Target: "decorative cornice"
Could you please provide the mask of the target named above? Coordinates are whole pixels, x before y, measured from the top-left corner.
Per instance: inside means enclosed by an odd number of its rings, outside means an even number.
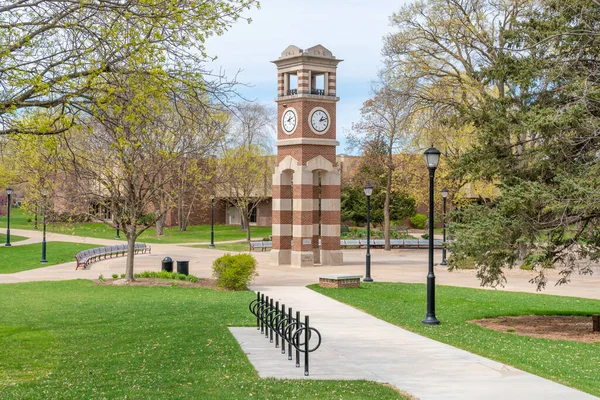
[[[308,138],[293,138],[291,139],[287,139],[277,140],[275,143],[276,146],[302,145],[314,145],[335,146],[339,146],[340,143],[337,140],[333,139]]]

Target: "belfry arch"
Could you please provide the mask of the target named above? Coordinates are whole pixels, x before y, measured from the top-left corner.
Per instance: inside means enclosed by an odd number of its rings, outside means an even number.
[[[278,96],[275,100],[278,106],[278,163],[273,175],[273,249],[270,256],[273,264],[301,267],[320,265],[342,265],[343,258],[340,248],[340,175],[336,160],[336,111],[336,76],[337,64],[342,61],[335,58],[332,53],[320,44],[305,50],[290,45],[275,62],[278,69]],[[290,88],[290,76],[297,76],[297,88]]]

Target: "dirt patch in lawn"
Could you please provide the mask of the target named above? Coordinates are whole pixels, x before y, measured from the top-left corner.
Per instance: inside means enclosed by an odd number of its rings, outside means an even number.
[[[213,289],[217,289],[214,279],[200,279],[196,282],[192,282],[184,280],[152,278],[136,278],[135,281],[129,282],[125,284],[120,282],[114,283],[116,281],[122,281],[119,279],[116,280],[112,279],[105,279],[103,282],[97,279],[93,282],[100,285],[109,285],[132,286],[163,286],[192,287]]]
[[[569,340],[590,343],[600,342],[600,332],[592,332],[592,317],[572,316],[553,316],[530,315],[526,316],[510,316],[469,321],[486,328],[505,333],[512,333],[518,335],[535,337],[558,340]]]

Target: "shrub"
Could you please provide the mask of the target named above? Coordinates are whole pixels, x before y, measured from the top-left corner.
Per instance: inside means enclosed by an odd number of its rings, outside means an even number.
[[[105,282],[105,280],[102,274],[100,276],[99,274],[98,280],[101,282]]]
[[[115,273],[116,274],[112,274],[112,278],[114,279],[118,279],[119,275]]]
[[[424,229],[427,221],[427,217],[425,215],[421,214],[416,214],[410,218],[410,222],[412,226],[418,229]]]
[[[420,236],[424,239],[429,239],[429,234],[427,233],[423,234]]]
[[[119,276],[123,279],[127,276],[125,275],[127,274],[123,273]]]
[[[161,270],[157,272],[153,271],[144,271],[140,273],[137,273],[133,276],[136,278],[157,278],[161,279],[182,280],[187,280],[194,283],[199,281],[199,278],[193,275],[188,275],[180,274],[176,272],[170,272]]]
[[[257,261],[251,254],[239,254],[235,255],[227,254],[213,261],[213,274],[216,279],[216,285],[221,288],[232,290],[245,290],[250,282],[259,274],[256,272],[257,266]]]

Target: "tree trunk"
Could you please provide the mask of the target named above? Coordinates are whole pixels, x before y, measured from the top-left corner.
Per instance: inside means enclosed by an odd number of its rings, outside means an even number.
[[[245,211],[241,213],[241,215],[242,225],[246,231],[246,239],[249,243],[251,238],[249,218],[248,214]]]
[[[392,172],[390,169],[388,172],[386,186],[386,193],[384,207],[384,228],[385,250],[389,251],[391,250],[390,239],[390,202],[391,192],[392,176]]]
[[[127,234],[126,233],[128,246],[127,252],[126,265],[126,281],[134,281],[134,260],[136,237],[136,231],[135,227],[128,227]]]
[[[238,208],[240,215],[240,223],[241,229],[247,229],[247,214],[245,209],[241,207],[238,207]]]
[[[164,229],[166,222],[166,214],[163,214],[156,222],[156,236],[163,236],[164,234]]]

